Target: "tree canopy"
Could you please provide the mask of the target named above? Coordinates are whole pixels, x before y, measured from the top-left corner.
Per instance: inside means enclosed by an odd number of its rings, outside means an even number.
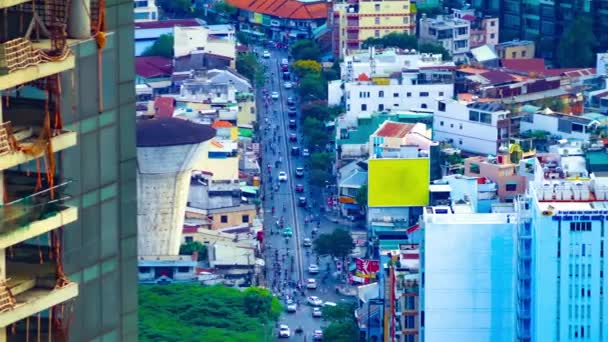
[[[236,66],[237,72],[249,79],[251,82],[255,82],[257,84],[263,84],[265,77],[263,67],[258,61],[254,53],[245,53],[237,55]]]
[[[327,97],[327,85],[326,81],[322,78],[320,74],[307,74],[300,79],[300,84],[298,90],[300,96],[304,101],[325,100]]]
[[[155,2],[161,11],[169,17],[184,17],[188,13],[192,12],[192,2],[189,0],[159,0]]]
[[[329,138],[328,133],[325,129],[325,124],[317,119],[312,117],[305,117],[302,124],[303,135],[307,146],[311,149],[316,146],[325,146],[329,142]]]
[[[356,203],[360,205],[365,208],[366,206],[367,208],[368,194],[368,189],[367,185],[364,185],[357,189],[356,198],[355,196]]]
[[[197,342],[203,340],[209,341],[242,342],[254,342],[261,341],[272,336],[272,329],[281,312],[281,305],[276,297],[272,297],[268,290],[254,287],[241,291],[237,289],[220,286],[203,287],[197,284],[181,284],[177,285],[141,285],[139,291],[139,341],[168,341]]]
[[[313,245],[315,253],[319,255],[329,255],[333,257],[343,259],[350,255],[355,246],[353,239],[349,232],[345,229],[337,228],[332,233],[319,235],[314,241]]]
[[[321,56],[321,51],[317,43],[312,40],[305,39],[299,40],[294,43],[291,47],[290,52],[294,60],[312,60],[319,61]]]
[[[144,56],[158,56],[170,58],[173,58],[174,54],[173,48],[174,44],[174,38],[172,34],[163,34],[154,42],[152,46],[148,47],[142,54]]]
[[[557,60],[561,68],[580,67],[589,67],[593,65],[595,61],[594,49],[597,44],[597,40],[593,33],[591,20],[588,16],[582,15],[577,17],[567,29],[563,33],[558,45],[557,54]]]
[[[359,330],[356,323],[354,314],[355,306],[350,303],[341,303],[334,307],[329,306],[323,307],[323,318],[330,322],[330,324],[324,328],[323,334],[324,339],[330,341],[344,342],[357,341],[359,338]]]
[[[306,103],[302,105],[302,117],[303,119],[311,117],[320,121],[325,122],[331,121],[338,117],[342,112],[342,107],[338,106],[328,106],[327,101],[321,100]]]
[[[182,255],[191,255],[195,252],[198,252],[198,261],[202,261],[207,260],[208,256],[207,251],[207,246],[197,241],[190,241],[192,242],[187,242],[181,245],[180,247],[179,254]]]
[[[307,74],[320,74],[322,67],[320,63],[314,60],[297,60],[292,63],[293,72],[299,77],[301,77]]]

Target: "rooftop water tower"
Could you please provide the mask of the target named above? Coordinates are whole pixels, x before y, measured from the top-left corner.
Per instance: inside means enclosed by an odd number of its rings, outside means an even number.
[[[137,179],[138,201],[137,215],[138,219],[138,256],[178,255],[180,246],[189,186],[194,163],[200,158],[207,149],[207,142],[215,136],[215,130],[209,126],[199,124],[189,121],[173,118],[155,118],[137,120]]]

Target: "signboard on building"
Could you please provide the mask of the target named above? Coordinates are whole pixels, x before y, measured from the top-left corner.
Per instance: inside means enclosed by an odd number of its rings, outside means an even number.
[[[263,23],[263,14],[259,13],[253,13],[252,18],[251,16],[251,21],[252,23],[261,24]]]
[[[376,274],[379,270],[379,260],[371,260],[365,259],[357,258],[355,259],[356,267],[356,276],[360,278],[367,279],[376,279]]]

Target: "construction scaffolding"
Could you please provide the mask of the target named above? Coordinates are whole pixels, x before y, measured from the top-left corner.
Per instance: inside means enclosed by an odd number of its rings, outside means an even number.
[[[17,143],[12,131],[11,121],[0,123],[0,156],[13,153],[17,151]]]

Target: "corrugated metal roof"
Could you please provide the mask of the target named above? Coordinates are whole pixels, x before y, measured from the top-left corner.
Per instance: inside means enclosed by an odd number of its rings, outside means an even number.
[[[141,118],[137,120],[137,147],[153,147],[172,146],[193,144],[197,144],[208,140],[215,136],[216,130],[208,126],[195,123],[191,121],[172,118],[155,118],[151,119]]]

